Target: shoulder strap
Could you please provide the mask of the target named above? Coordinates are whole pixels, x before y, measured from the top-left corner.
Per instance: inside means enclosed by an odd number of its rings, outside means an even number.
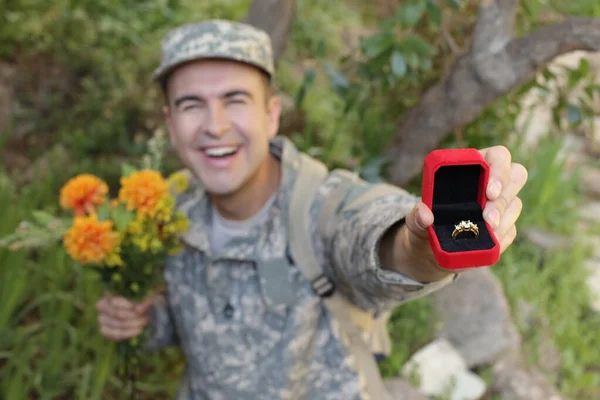
[[[298,267],[312,284],[314,290],[322,299],[328,310],[340,325],[342,331],[346,334],[350,349],[355,358],[355,366],[364,378],[367,391],[371,400],[385,399],[387,395],[375,358],[362,336],[362,331],[352,320],[347,302],[335,288],[334,283],[324,274],[314,252],[310,230],[310,206],[320,185],[327,175],[327,168],[320,162],[301,153],[300,158],[300,166],[297,179],[290,199],[288,219],[290,249],[295,260],[303,260],[297,263]]]

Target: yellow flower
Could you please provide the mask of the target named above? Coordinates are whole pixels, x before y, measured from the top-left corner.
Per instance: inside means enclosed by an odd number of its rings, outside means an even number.
[[[121,189],[119,193],[119,200],[125,203],[129,210],[135,210],[141,216],[150,215],[155,212],[157,206],[161,200],[168,196],[168,185],[165,179],[156,171],[147,169],[139,171],[121,179]]]
[[[186,174],[182,172],[177,172],[172,174],[168,177],[168,181],[170,186],[176,194],[181,193],[185,191],[188,187],[188,178]]]
[[[95,207],[103,203],[108,192],[108,185],[102,180],[91,174],[81,174],[71,179],[61,188],[60,195],[60,204],[63,209],[74,209],[77,217],[83,216],[95,211]]]
[[[86,217],[75,217],[73,225],[63,238],[64,245],[67,252],[71,258],[82,263],[92,263],[99,264],[104,262],[106,265],[113,266],[120,265],[122,262],[118,254],[118,249],[120,242],[120,238],[118,233],[112,230],[113,225],[113,221],[98,221],[97,216],[94,214]]]

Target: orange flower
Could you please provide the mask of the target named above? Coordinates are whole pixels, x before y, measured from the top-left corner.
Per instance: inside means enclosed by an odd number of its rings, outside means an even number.
[[[93,214],[86,217],[76,217],[72,227],[65,235],[63,239],[64,245],[67,252],[71,258],[82,263],[100,263],[108,259],[115,260],[114,254],[117,250],[120,241],[119,234],[112,230],[113,221],[98,221],[97,216]]]
[[[121,189],[119,193],[119,200],[127,204],[128,210],[136,210],[139,216],[153,215],[159,204],[160,200],[169,195],[168,189],[169,189],[167,181],[161,176],[159,172],[152,170],[141,170],[121,179]]]
[[[74,209],[76,217],[83,216],[87,213],[91,213],[95,211],[95,206],[102,204],[108,191],[108,185],[102,180],[91,174],[81,174],[68,181],[62,188],[60,192],[60,204],[63,209]]]

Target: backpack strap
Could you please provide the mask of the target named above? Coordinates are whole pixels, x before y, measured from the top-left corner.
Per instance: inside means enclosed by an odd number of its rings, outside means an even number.
[[[336,289],[332,280],[324,274],[315,254],[312,244],[312,235],[310,235],[310,207],[319,187],[327,175],[327,169],[324,164],[300,152],[300,165],[298,176],[290,199],[288,219],[290,249],[297,266],[311,283],[316,293],[320,296],[328,310],[340,325],[342,332],[346,334],[351,352],[355,358],[355,366],[364,378],[370,400],[386,399],[387,395],[374,355],[362,337],[363,331],[354,323],[350,314],[348,303]]]

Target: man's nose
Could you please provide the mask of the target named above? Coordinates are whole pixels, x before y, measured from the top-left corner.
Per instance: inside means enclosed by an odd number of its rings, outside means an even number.
[[[218,104],[210,106],[206,130],[210,136],[219,137],[228,131],[230,125],[229,120],[227,116],[223,106]]]

